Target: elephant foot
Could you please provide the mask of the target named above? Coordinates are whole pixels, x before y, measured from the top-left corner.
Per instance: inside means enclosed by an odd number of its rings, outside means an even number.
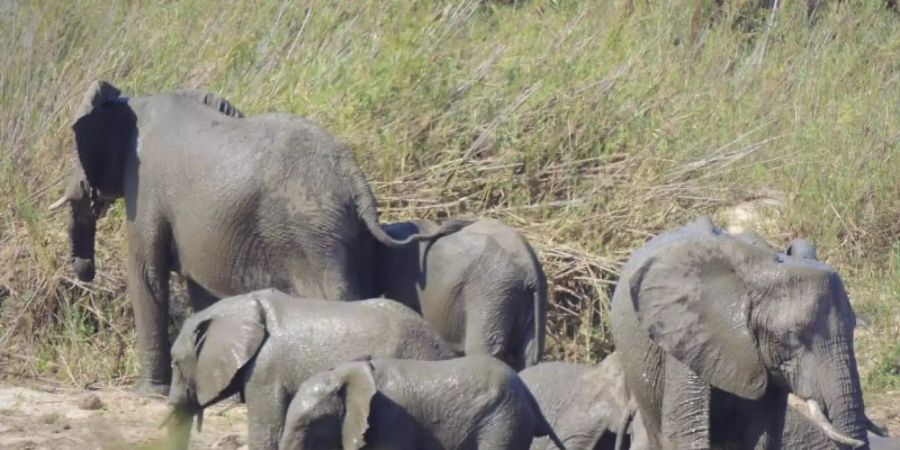
[[[170,385],[155,382],[147,380],[141,380],[135,387],[135,392],[144,397],[154,397],[167,398],[170,390]]]

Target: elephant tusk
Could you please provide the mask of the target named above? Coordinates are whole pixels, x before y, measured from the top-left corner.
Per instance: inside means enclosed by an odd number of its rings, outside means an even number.
[[[69,202],[69,199],[64,196],[59,199],[49,206],[49,210],[52,211],[58,209],[64,205]]]
[[[807,403],[811,417],[815,424],[819,426],[824,431],[828,438],[838,443],[851,446],[853,448],[857,448],[866,444],[862,441],[848,437],[835,430],[833,426],[823,412],[817,401],[808,398]]]

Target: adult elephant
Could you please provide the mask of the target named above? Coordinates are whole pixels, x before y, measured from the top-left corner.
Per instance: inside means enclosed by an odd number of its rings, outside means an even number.
[[[178,272],[186,281],[193,308],[198,311],[219,298],[268,287],[308,297],[343,300],[374,296],[373,261],[376,245],[399,246],[427,236],[416,235],[399,242],[386,234],[378,224],[375,199],[350,150],[313,122],[290,114],[270,114],[245,118],[228,102],[215,95],[179,92],[132,98],[122,97],[120,90],[103,81],[91,87],[72,129],[80,163],[62,199],[53,206],[71,205],[70,233],[74,269],[82,281],[93,280],[96,221],[113,200],[124,197],[126,209],[128,292],[134,307],[140,365],[140,392],[165,394],[171,375],[167,329],[169,272]]]
[[[541,361],[544,342],[547,305],[547,287],[545,275],[536,254],[525,238],[514,229],[495,219],[482,219],[474,222],[456,222],[464,226],[454,234],[402,248],[382,248],[378,261],[380,291],[387,297],[401,302],[423,315],[459,353],[469,355],[486,354],[502,360],[518,371]],[[393,238],[402,239],[424,232],[433,233],[445,226],[428,220],[387,224],[384,228]]]
[[[652,449],[707,449],[724,444],[750,449],[779,448],[788,393],[793,393],[805,400],[826,419],[819,423],[830,425],[829,437],[841,448],[856,446],[867,448],[864,405],[853,347],[855,317],[840,277],[831,267],[812,259],[796,258],[761,248],[722,232],[707,217],[652,239],[626,262],[612,302],[612,334],[620,354],[629,389],[634,393]]]

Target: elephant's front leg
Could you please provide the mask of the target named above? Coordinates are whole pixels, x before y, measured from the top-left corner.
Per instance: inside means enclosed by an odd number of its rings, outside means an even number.
[[[259,383],[251,382],[245,389],[245,396],[247,400],[248,412],[248,445],[250,450],[277,450],[284,426],[284,420],[289,402],[289,398],[278,383],[272,382]]]
[[[662,422],[663,432],[672,449],[683,450],[707,450],[711,448],[710,435],[710,388],[707,382],[702,379],[687,367],[670,356],[667,356],[666,365],[665,386],[662,409]]]
[[[171,378],[171,365],[169,349],[168,328],[169,272],[163,251],[169,247],[160,243],[160,234],[154,233],[155,239],[145,239],[140,230],[129,224],[128,291],[133,306],[137,336],[137,348],[140,365],[140,377],[137,391],[146,395],[167,395]]]

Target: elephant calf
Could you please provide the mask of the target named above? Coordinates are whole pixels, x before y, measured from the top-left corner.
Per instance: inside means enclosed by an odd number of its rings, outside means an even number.
[[[301,385],[288,410],[280,446],[282,450],[380,449],[455,450],[475,449],[516,450],[527,449],[535,436],[550,436],[559,443],[531,394],[516,373],[500,361],[483,354],[446,361],[431,362],[387,359],[348,363],[314,376]]]
[[[303,381],[315,374],[346,361],[368,357],[386,357],[433,360],[453,358],[454,353],[425,320],[404,306],[390,300],[378,299],[349,302],[299,299],[270,288],[224,299],[187,319],[172,348],[173,376],[169,399],[175,419],[170,431],[176,447],[187,448],[193,415],[198,415],[198,429],[204,408],[239,392],[248,404],[250,449],[276,449],[288,402]]]
[[[401,302],[421,313],[460,354],[486,354],[501,359],[517,370],[537,363],[541,358],[545,331],[544,327],[547,308],[547,288],[545,276],[534,250],[517,231],[494,219],[483,219],[465,225],[460,231],[420,245],[401,248],[380,248],[379,269],[380,290],[387,297]],[[437,223],[425,220],[387,224],[384,230],[395,239],[441,229]]]
[[[595,366],[558,362],[542,363],[524,370],[519,375],[536,399],[547,419],[568,450],[611,450],[615,448],[643,448],[638,439],[632,439],[629,427],[636,412],[636,405],[625,384],[625,377],[618,355],[615,351]],[[547,439],[536,439],[532,445],[532,450],[548,450],[554,447]]]

